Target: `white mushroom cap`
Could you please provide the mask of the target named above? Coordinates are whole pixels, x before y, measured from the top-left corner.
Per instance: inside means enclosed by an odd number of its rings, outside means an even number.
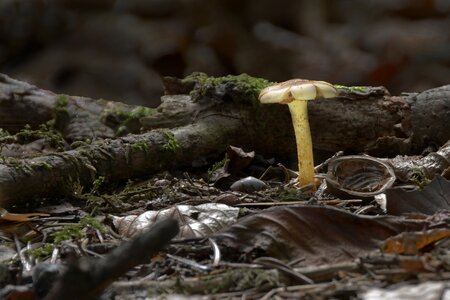
[[[260,94],[259,99],[261,103],[279,103],[284,104],[289,103],[295,100],[313,100],[319,98],[329,98],[336,97],[338,94],[334,86],[324,81],[319,81],[296,79],[291,80],[276,84],[263,89]]]

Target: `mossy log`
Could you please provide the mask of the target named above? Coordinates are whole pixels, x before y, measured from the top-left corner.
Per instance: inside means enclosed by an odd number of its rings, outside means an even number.
[[[118,102],[58,95],[10,78],[4,75],[0,75],[0,127],[14,134],[28,124],[34,129],[40,124],[51,121],[54,128],[59,131],[67,142],[66,151],[16,158],[3,157],[0,166],[0,204],[4,206],[15,202],[64,192],[64,188],[73,181],[88,186],[99,176],[103,176],[114,182],[145,175],[168,169],[204,165],[210,160],[214,160],[230,145],[238,146],[261,154],[282,157],[295,157],[295,142],[288,108],[281,105],[260,105],[257,99],[258,92],[270,83],[265,80],[244,75],[213,78],[199,72],[184,79],[165,78],[164,82],[166,95],[162,97],[162,104],[155,109],[126,105]],[[418,153],[430,145],[438,147],[450,139],[450,85],[419,93],[392,97],[383,87],[338,87],[340,96],[334,99],[310,101],[309,112],[315,152],[332,153],[341,150],[351,153],[363,152],[379,156]]]

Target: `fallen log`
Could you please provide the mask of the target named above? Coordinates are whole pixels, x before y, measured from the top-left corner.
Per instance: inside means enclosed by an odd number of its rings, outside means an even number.
[[[204,165],[218,157],[230,144],[259,153],[285,158],[295,156],[295,142],[289,113],[286,107],[275,105],[260,105],[257,99],[259,91],[270,83],[265,80],[244,75],[213,78],[200,73],[196,73],[183,79],[169,78],[164,79],[166,95],[162,97],[162,104],[156,109],[131,106],[116,102],[55,94],[12,79],[4,75],[0,75],[0,127],[15,133],[28,123],[33,129],[43,123],[53,120],[53,125],[71,145],[65,151],[30,157],[16,158],[2,157],[0,165],[0,205],[6,206],[17,201],[63,193],[65,188],[74,182],[87,187],[99,176],[104,176],[110,181],[118,181],[154,173],[162,170]],[[340,96],[334,99],[313,101],[309,105],[310,121],[315,151],[329,153],[343,150],[349,153],[362,152],[378,156],[419,153],[428,146],[438,147],[450,139],[450,85],[419,93],[392,96],[382,87],[349,87],[337,86]],[[79,143],[88,139],[90,143]]]

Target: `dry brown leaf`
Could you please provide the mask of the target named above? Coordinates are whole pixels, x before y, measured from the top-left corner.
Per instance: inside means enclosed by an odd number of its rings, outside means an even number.
[[[410,256],[409,255],[410,259],[405,259],[406,256],[402,256],[404,257],[399,261],[399,267],[409,272],[411,272],[415,273],[427,271],[427,267],[429,272],[430,271],[430,267],[422,257],[418,256]]]
[[[254,151],[249,152],[245,152],[242,148],[236,147],[230,145],[227,149],[226,155],[229,160],[227,164],[227,170],[232,174],[234,174],[241,171],[247,167],[253,160],[255,155]]]
[[[391,188],[386,191],[386,205],[387,213],[393,215],[398,215],[406,213],[412,213],[433,214],[441,210],[450,210],[450,181],[447,180],[440,176],[436,176],[431,183],[426,186],[423,191],[408,191],[397,188]]]
[[[257,252],[289,261],[302,258],[304,264],[340,262],[369,253],[370,251],[377,250],[383,241],[390,237],[405,231],[418,231],[430,225],[430,220],[407,219],[403,217],[387,216],[372,217],[355,215],[344,211],[332,208],[315,206],[293,206],[272,208],[244,218],[237,223],[224,230],[213,235],[216,241],[229,250],[244,253]]]
[[[30,223],[35,220],[37,219],[33,217],[44,217],[50,215],[42,213],[37,213],[19,214],[9,213],[5,208],[0,208],[0,232],[8,234],[15,234],[21,236],[25,234],[30,231],[33,227]]]
[[[39,213],[34,213],[20,214],[10,213],[6,210],[4,208],[0,208],[0,224],[4,222],[26,222],[33,221],[33,217],[42,216],[49,216],[49,214]]]
[[[427,246],[433,243],[446,238],[450,237],[450,229],[434,229],[425,231],[417,232],[405,232],[400,234],[393,237],[388,238],[384,243],[383,250],[386,253],[394,253],[399,254],[414,255]]]
[[[252,161],[255,155],[254,151],[246,152],[240,148],[236,147],[230,145],[227,149],[225,159],[224,165],[214,170],[210,175],[210,179],[213,183],[223,178],[229,177],[231,174],[235,174],[246,168]]]

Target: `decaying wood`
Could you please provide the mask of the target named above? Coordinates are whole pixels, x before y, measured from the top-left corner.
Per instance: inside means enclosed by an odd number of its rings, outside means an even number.
[[[409,181],[411,177],[419,175],[424,178],[432,179],[436,174],[440,174],[450,180],[450,140],[446,143],[435,152],[431,152],[424,156],[418,156],[414,157],[408,156],[403,156],[399,155],[391,159],[386,159],[394,168],[397,179],[405,182]]]
[[[87,187],[100,175],[113,182],[175,168],[206,165],[208,159],[215,160],[230,144],[263,154],[281,157],[293,157],[296,151],[291,121],[287,107],[280,105],[260,105],[257,100],[257,89],[246,90],[240,82],[243,77],[205,84],[205,77],[195,76],[182,80],[171,78],[165,80],[166,93],[161,104],[153,113],[127,122],[124,130],[118,130],[123,125],[122,112],[129,113],[137,108],[110,101],[57,95],[2,75],[0,79],[0,127],[15,133],[27,123],[34,127],[55,118],[55,126],[69,143],[87,139],[96,141],[77,147],[68,147],[67,151],[20,159],[3,158],[0,167],[0,205],[7,205],[19,200],[28,200],[34,197],[43,197],[62,192],[69,184],[78,183]],[[418,153],[428,146],[440,146],[450,139],[450,85],[417,94],[412,94],[393,97],[383,88],[365,87],[353,89],[339,88],[340,98],[314,101],[309,106],[311,128],[316,152],[333,153],[342,149],[348,153],[363,152],[379,156]],[[117,137],[118,133],[132,133],[126,136]]]

